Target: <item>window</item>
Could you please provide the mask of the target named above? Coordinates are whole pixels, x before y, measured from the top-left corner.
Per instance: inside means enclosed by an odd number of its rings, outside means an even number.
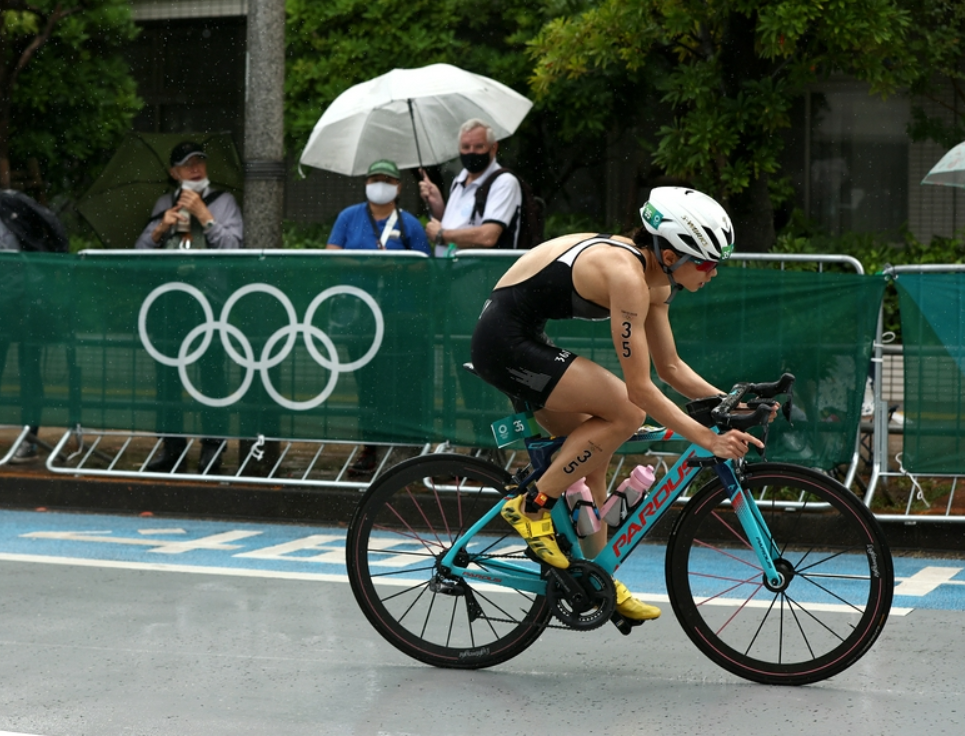
[[[909,143],[906,128],[911,113],[907,97],[893,96],[885,99],[869,94],[866,85],[842,84],[809,93],[805,107],[805,128],[808,138],[805,148],[804,204],[809,217],[830,234],[838,235],[848,231],[896,234],[908,218]]]
[[[152,21],[141,24],[142,32],[127,52],[127,56],[138,84],[138,93],[147,103],[134,123],[134,130],[146,132],[208,132],[231,131],[240,150],[243,141],[246,26],[244,18],[198,18],[185,20]]]

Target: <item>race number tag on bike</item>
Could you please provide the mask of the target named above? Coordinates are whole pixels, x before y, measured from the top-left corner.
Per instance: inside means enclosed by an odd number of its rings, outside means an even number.
[[[491,427],[498,447],[503,447],[517,440],[535,436],[540,434],[540,429],[533,414],[525,411],[505,418],[493,423]]]

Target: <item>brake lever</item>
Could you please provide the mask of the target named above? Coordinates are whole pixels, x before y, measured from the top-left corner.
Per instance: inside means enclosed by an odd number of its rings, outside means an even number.
[[[763,446],[761,447],[753,446],[757,452],[762,461],[766,461],[766,451],[768,440],[768,435],[770,426],[770,422],[763,423],[761,442],[762,440]]]
[[[792,412],[792,402],[790,398],[781,406],[783,415],[788,423],[793,427],[793,423],[791,418]]]

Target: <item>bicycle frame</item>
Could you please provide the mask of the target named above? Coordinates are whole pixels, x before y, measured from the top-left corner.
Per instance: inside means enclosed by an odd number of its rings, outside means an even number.
[[[708,460],[713,456],[698,445],[690,445],[665,475],[610,536],[608,544],[591,560],[612,575],[668,511],[698,475],[702,467],[691,464],[691,460]],[[756,504],[740,485],[731,460],[716,463],[711,466],[725,486],[738,519],[769,583],[778,587],[783,581],[783,577],[774,564],[780,555],[765,522]],[[494,559],[486,559],[485,573],[475,572],[457,562],[466,544],[499,514],[503,504],[501,499],[460,538],[443,558],[442,563],[454,575],[545,595],[546,581],[539,574],[512,563]],[[533,466],[532,472],[520,485],[518,491],[522,493],[546,471],[552,456],[566,438],[530,438],[525,441]],[[577,559],[585,559],[565,502],[554,505],[552,516],[556,532],[568,539],[572,546],[571,555]],[[633,436],[628,442],[651,442],[681,439],[669,429],[657,428]]]

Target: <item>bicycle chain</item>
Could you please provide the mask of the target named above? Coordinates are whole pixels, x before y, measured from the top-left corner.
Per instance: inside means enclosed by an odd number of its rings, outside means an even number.
[[[520,625],[525,625],[531,628],[548,629],[559,629],[569,631],[582,631],[578,629],[565,625],[548,623],[555,620],[551,615],[547,623],[541,624],[532,623],[526,624],[522,621],[510,619],[493,618],[488,616],[483,616],[484,621],[495,623],[504,623]]]
[[[546,623],[540,624],[526,624],[522,621],[511,619],[495,618],[483,615],[481,618],[488,622],[497,623],[503,623],[519,625],[526,625],[531,628],[548,629],[556,629],[568,631],[579,631],[586,632],[594,629],[582,629],[558,623],[550,623],[557,620],[551,614]],[[477,558],[477,565],[479,559],[517,559],[533,561],[524,554],[501,554],[497,556]]]

